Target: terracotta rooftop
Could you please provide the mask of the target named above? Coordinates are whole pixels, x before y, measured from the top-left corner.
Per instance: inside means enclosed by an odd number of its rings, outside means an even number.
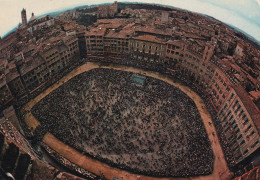
[[[258,85],[256,84],[260,85],[260,82],[258,81],[256,81],[258,80],[252,77],[252,76],[248,74],[247,77],[254,85]]]
[[[164,30],[153,28],[155,27],[143,27],[137,26],[139,27],[135,27],[135,31],[137,32],[140,31],[138,32],[143,32],[155,34],[165,35],[172,36],[173,31],[171,30],[173,29],[168,28]]]
[[[180,24],[185,24],[185,20],[184,19],[176,18],[173,20],[176,21]]]
[[[129,28],[130,29],[124,29],[119,32],[123,34],[126,35],[132,35],[134,32],[134,30]]]
[[[105,26],[107,28],[117,28],[126,24],[127,24],[127,20],[123,19],[98,19],[97,23],[96,24]]]
[[[183,35],[187,38],[198,39],[206,39],[202,37],[192,33],[185,33],[185,35]]]
[[[119,32],[114,31],[116,30],[108,30],[106,35],[105,36],[105,37],[110,38],[123,38],[121,39],[126,38],[126,34]]]
[[[87,36],[104,36],[104,35],[106,31],[106,27],[103,25],[99,25],[99,26],[95,28],[91,28],[88,32],[87,30],[85,34]]]
[[[208,29],[206,30],[214,32],[214,28],[211,26],[209,26],[204,24],[200,24],[198,25],[204,29]]]
[[[165,42],[165,40],[164,39],[160,39],[155,36],[151,35],[140,35],[142,36],[134,37],[132,38],[135,39],[139,40],[152,42],[161,43]]]
[[[165,43],[167,44],[180,45],[180,46],[184,45],[184,42],[180,40],[169,40]]]
[[[237,64],[233,63],[234,64],[231,64],[232,69],[233,69],[238,72],[240,73],[242,70],[241,69]]]
[[[242,49],[244,46],[242,43],[238,42],[237,42],[237,46],[241,47]]]
[[[259,99],[260,97],[260,91],[250,91],[249,93],[254,99],[255,100]]]
[[[244,79],[240,74],[236,73],[234,75],[236,78],[237,79],[241,82],[244,82]]]
[[[224,71],[230,71],[231,67],[231,63],[232,64],[229,59],[218,59],[218,63]]]

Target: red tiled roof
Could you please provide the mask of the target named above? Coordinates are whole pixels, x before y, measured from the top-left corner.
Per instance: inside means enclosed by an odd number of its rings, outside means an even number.
[[[247,77],[252,83],[256,85],[256,84],[260,84],[260,82],[258,81],[250,75],[248,73]]]
[[[126,38],[126,34],[121,33],[117,32],[114,30],[109,30],[105,36],[105,37],[112,38]]]
[[[185,44],[182,42],[184,41],[178,40],[169,40],[165,43],[170,44],[172,44],[177,45],[175,44],[181,45]]]
[[[238,72],[241,72],[241,68],[236,64],[231,64],[231,67]]]
[[[165,35],[171,36],[173,32],[172,29],[166,28],[168,29],[163,30],[154,28],[155,27],[142,27],[138,26],[140,27],[135,27],[135,31],[144,32],[156,34]]]
[[[255,99],[256,99],[260,98],[260,91],[250,91],[249,94]]]
[[[106,29],[104,25],[100,26],[102,25],[98,26],[97,28],[92,28],[88,31],[86,31],[85,35],[88,36],[104,36],[104,35],[106,31]]]
[[[164,39],[160,39],[155,36],[151,35],[140,35],[142,36],[134,37],[132,38],[134,39],[146,41],[158,43],[162,43],[166,41]]]

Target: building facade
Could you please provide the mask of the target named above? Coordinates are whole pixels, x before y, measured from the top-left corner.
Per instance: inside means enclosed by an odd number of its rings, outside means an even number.
[[[117,14],[118,10],[118,4],[116,0],[112,5],[106,5],[98,6],[97,17],[100,18],[104,18],[113,17]]]
[[[233,153],[232,166],[238,165],[260,149],[260,109],[260,63],[260,52],[254,48],[250,44],[235,36],[226,26],[214,21],[209,20],[199,15],[191,15],[187,12],[178,11],[170,12],[157,11],[147,17],[148,10],[140,10],[137,17],[134,11],[128,11],[132,18],[126,19],[100,19],[86,30],[78,32],[77,28],[81,29],[71,22],[58,21],[48,16],[30,21],[27,27],[11,34],[0,41],[0,105],[5,106],[15,98],[26,94],[30,94],[68,67],[80,58],[80,48],[90,60],[92,56],[105,58],[114,57],[123,57],[156,67],[162,64],[166,74],[167,69],[171,69],[173,73],[194,83],[207,98],[214,108],[217,119],[220,123],[221,129],[227,141],[227,145]],[[114,17],[118,9],[118,5],[116,1],[112,6],[100,6],[97,13],[99,18]],[[27,23],[25,9],[22,10],[23,24]],[[80,35],[80,40],[84,47],[79,47],[78,33]]]
[[[127,36],[124,34],[123,27],[110,30],[108,25],[104,26],[100,22],[86,32],[86,38],[87,50],[89,54],[95,54],[103,57],[107,53],[113,53],[119,55],[127,55],[136,60],[147,64],[161,64],[193,82],[205,93],[215,109],[218,118],[221,123],[222,129],[231,151],[234,152],[232,162],[233,165],[239,164],[254,152],[260,148],[259,125],[260,113],[259,109],[252,99],[249,92],[244,89],[249,85],[255,92],[259,92],[259,82],[252,80],[251,76],[237,64],[237,58],[243,57],[243,51],[241,43],[233,47],[234,56],[224,55],[219,56],[217,52],[227,52],[230,47],[229,43],[224,43],[223,50],[218,45],[228,41],[225,36],[219,44],[216,38],[220,36],[218,28],[213,26],[207,27],[200,22],[192,27],[200,33],[196,35],[191,33],[193,30],[189,27],[185,28],[189,32],[185,38],[178,36],[181,34],[173,32],[170,38],[169,31],[165,31],[165,28],[155,26],[150,29],[144,29],[135,25],[132,27],[133,31]],[[208,40],[208,36],[213,38]],[[109,23],[113,24],[113,20]],[[128,44],[129,46],[123,46]]]

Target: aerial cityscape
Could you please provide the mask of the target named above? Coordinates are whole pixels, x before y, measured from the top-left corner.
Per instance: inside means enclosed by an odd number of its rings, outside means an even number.
[[[34,13],[28,14],[25,8],[21,9],[20,15],[21,23],[12,31],[0,39],[0,179],[80,179],[143,180],[164,179],[183,179],[256,180],[260,178],[260,46],[256,39],[210,16],[173,7],[141,3],[115,2],[106,4],[89,6],[80,6],[73,9],[37,17]]]

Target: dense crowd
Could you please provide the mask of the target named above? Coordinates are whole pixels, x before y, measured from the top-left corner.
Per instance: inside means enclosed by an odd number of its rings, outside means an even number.
[[[178,79],[181,80],[181,83],[184,84],[189,87],[199,95],[203,100],[203,101],[205,104],[209,113],[210,113],[215,128],[217,132],[217,135],[221,143],[222,148],[224,152],[227,163],[230,168],[234,167],[235,163],[233,153],[231,149],[224,133],[223,132],[223,128],[221,124],[221,120],[218,118],[217,113],[211,102],[208,94],[206,94],[208,93],[202,90],[204,89],[197,84],[187,78],[187,76],[185,79],[185,75],[168,73],[172,76],[174,76],[174,79]]]
[[[118,167],[140,173],[158,176],[187,176],[208,174],[212,173],[214,158],[205,129],[198,111],[193,101],[180,90],[162,81],[148,77],[142,76],[127,72],[99,68],[81,74],[73,78],[51,93],[33,107],[32,112],[41,123],[41,132],[49,131],[62,141],[74,147],[84,153]],[[144,83],[138,83],[143,79]]]
[[[48,154],[61,164],[65,166],[66,168],[70,168],[69,169],[68,171],[74,173],[78,176],[80,177],[87,178],[89,180],[96,179],[100,179],[99,177],[92,173],[82,168],[66,159],[59,154],[55,151],[49,147],[49,146],[42,142],[41,145]]]
[[[161,63],[159,59],[156,60],[156,62],[152,63],[151,62],[139,61],[132,57],[124,57],[122,56],[118,58],[104,58],[96,57],[85,59],[88,61],[107,63],[109,65],[110,63],[114,65],[115,64],[120,64],[148,70],[150,71],[159,72],[162,74],[169,76],[170,78],[183,84],[189,87],[199,95],[203,100],[210,114],[217,132],[218,137],[221,143],[222,148],[224,151],[225,157],[229,167],[232,169],[233,166],[234,168],[235,163],[233,153],[231,149],[224,133],[223,132],[223,128],[220,121],[217,116],[217,113],[210,100],[209,96],[197,83],[190,79],[187,75],[182,73],[181,70],[177,69],[174,71],[169,70],[166,68],[170,68],[170,69],[174,67],[174,65],[167,64]]]

